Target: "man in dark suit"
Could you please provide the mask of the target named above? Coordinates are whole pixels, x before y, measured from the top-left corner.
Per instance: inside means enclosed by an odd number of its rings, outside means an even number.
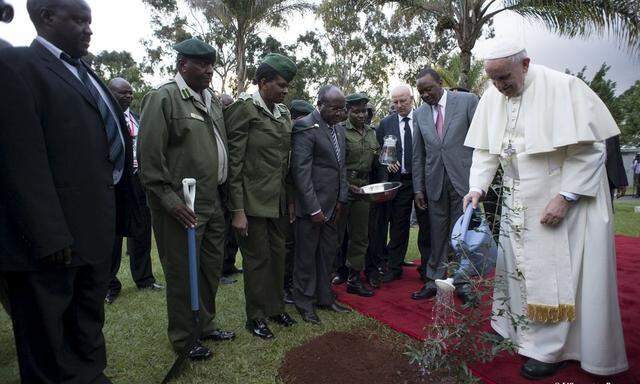
[[[146,196],[138,177],[138,167],[136,146],[139,129],[139,115],[129,109],[133,98],[133,90],[129,82],[122,78],[114,78],[109,82],[108,87],[121,108],[127,125],[127,129],[132,141],[133,153],[133,174],[132,181],[133,195],[131,200],[135,203],[129,215],[130,222],[128,226],[131,231],[131,236],[127,238],[127,254],[129,254],[131,275],[138,289],[162,290],[162,286],[157,284],[152,272],[151,253],[151,218],[150,211],[147,205]],[[108,305],[113,303],[121,291],[122,286],[117,276],[121,262],[123,237],[117,236],[113,247],[111,271],[111,279],[105,301]]]
[[[0,194],[0,269],[7,279],[21,379],[25,383],[111,383],[102,373],[106,366],[106,350],[102,329],[104,321],[103,301],[109,279],[110,255],[116,232],[127,236],[124,226],[130,192],[129,184],[132,149],[120,108],[105,86],[80,58],[87,54],[91,33],[91,10],[84,0],[28,0],[27,9],[39,35],[30,47],[5,49],[0,52],[0,83],[3,87],[0,97]]]
[[[345,162],[345,133],[343,127],[337,124],[346,118],[345,97],[337,87],[329,85],[321,88],[318,95],[318,109],[309,115],[296,121],[293,126],[291,165],[291,173],[295,187],[295,210],[297,218],[295,222],[295,238],[304,240],[295,242],[294,283],[294,298],[295,304],[304,321],[317,324],[321,321],[315,312],[314,305],[337,312],[348,312],[349,310],[337,304],[330,288],[330,279],[331,267],[336,256],[338,239],[336,226],[343,204],[347,203],[348,191]]]
[[[618,197],[624,196],[628,185],[628,181],[621,154],[619,136],[613,136],[605,141],[607,157],[606,162],[606,168],[612,201],[616,195],[616,191]]]
[[[391,93],[392,101],[397,111],[382,120],[377,131],[378,140],[382,148],[384,137],[391,135],[397,139],[396,146],[397,163],[388,166],[388,182],[402,182],[402,186],[393,200],[387,203],[390,219],[387,270],[382,280],[386,283],[401,278],[403,272],[402,265],[413,265],[404,261],[408,246],[410,230],[410,219],[413,206],[413,179],[412,175],[413,157],[413,102],[412,89],[407,85],[401,85],[394,88]],[[419,227],[418,242],[418,248],[421,255],[421,268],[425,265],[431,252],[428,228],[428,215],[426,209],[415,209]]]
[[[9,316],[11,315],[9,306],[8,295],[7,289],[6,282],[1,273],[0,274],[0,304],[5,310]],[[3,14],[7,13],[7,18],[0,17],[0,21],[9,23],[12,19],[13,11],[12,5],[5,4],[3,0],[0,0],[0,14],[5,15]],[[9,43],[2,39],[0,39],[0,49],[12,47]]]
[[[454,224],[462,213],[462,198],[469,189],[469,175],[473,150],[463,145],[478,102],[477,96],[464,92],[449,92],[442,87],[442,77],[431,68],[426,68],[419,72],[417,80],[417,88],[424,104],[414,112],[414,143],[413,184],[416,205],[420,210],[428,207],[432,249],[432,253],[426,265],[426,279],[424,287],[419,291],[412,294],[412,299],[421,300],[435,296],[436,292],[435,280],[445,278],[446,265],[450,251],[450,235]],[[471,293],[467,284],[460,282],[462,286],[455,291],[466,301],[471,300]]]

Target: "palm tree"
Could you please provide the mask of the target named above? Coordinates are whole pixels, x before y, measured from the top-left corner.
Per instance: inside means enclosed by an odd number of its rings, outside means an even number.
[[[459,53],[455,53],[450,56],[444,56],[436,61],[435,68],[441,76],[445,86],[452,88],[453,87],[457,87],[461,84],[460,79],[462,74],[461,69],[461,58]],[[488,79],[484,72],[484,66],[482,61],[473,60],[469,71],[466,88],[475,94],[480,95],[483,93]]]
[[[246,90],[246,56],[247,36],[263,25],[275,27],[282,26],[285,22],[284,16],[296,12],[302,12],[312,8],[312,4],[306,1],[298,0],[188,0],[189,5],[197,9],[202,10],[206,17],[214,19],[233,32],[235,43],[237,90],[238,94]]]
[[[453,31],[460,51],[461,67],[460,85],[468,89],[471,64],[471,52],[486,26],[490,25],[494,16],[506,11],[513,11],[528,19],[540,22],[551,31],[567,37],[586,37],[595,34],[609,34],[617,37],[634,53],[640,52],[640,2],[636,0],[370,0],[369,4],[398,3],[402,12],[413,13],[425,12],[434,16],[438,21],[435,32]]]

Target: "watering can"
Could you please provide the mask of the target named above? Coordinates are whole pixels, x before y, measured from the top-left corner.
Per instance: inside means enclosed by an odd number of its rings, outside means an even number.
[[[451,236],[451,246],[460,262],[458,267],[451,277],[445,280],[436,280],[436,285],[440,288],[447,290],[455,290],[454,282],[463,282],[474,276],[485,276],[492,272],[495,266],[498,248],[493,238],[491,230],[485,217],[478,208],[474,209],[470,203],[465,212],[456,222],[453,228]]]

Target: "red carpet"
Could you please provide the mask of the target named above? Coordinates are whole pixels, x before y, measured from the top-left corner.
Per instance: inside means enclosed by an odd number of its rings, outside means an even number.
[[[540,383],[606,384],[640,384],[640,238],[616,236],[619,297],[627,354],[630,368],[627,372],[608,378],[593,376],[581,370],[577,362],[573,362],[555,376],[546,380],[538,381]],[[424,339],[423,327],[431,321],[433,300],[418,302],[410,299],[410,293],[422,287],[416,268],[405,268],[404,278],[385,285],[381,290],[377,290],[373,298],[364,298],[346,293],[344,284],[335,288],[339,301],[349,305],[361,313],[384,323],[398,331],[420,340]],[[520,377],[519,370],[524,358],[505,354],[500,356],[490,364],[473,366],[473,372],[487,384],[515,384],[532,382]]]

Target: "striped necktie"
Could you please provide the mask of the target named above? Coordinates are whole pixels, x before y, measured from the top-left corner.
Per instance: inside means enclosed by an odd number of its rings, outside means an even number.
[[[335,126],[331,126],[330,128],[329,126],[331,133],[330,137],[331,135],[332,142],[337,159],[339,164],[341,163],[340,150],[340,148],[338,142]]]
[[[123,143],[121,139],[117,122],[106,102],[102,97],[90,78],[88,72],[80,60],[72,58],[67,54],[63,52],[61,55],[61,59],[72,65],[77,69],[80,79],[94,99],[99,111],[104,124],[109,148],[109,160],[113,165],[115,170],[122,172],[124,168],[125,158],[125,153]]]

